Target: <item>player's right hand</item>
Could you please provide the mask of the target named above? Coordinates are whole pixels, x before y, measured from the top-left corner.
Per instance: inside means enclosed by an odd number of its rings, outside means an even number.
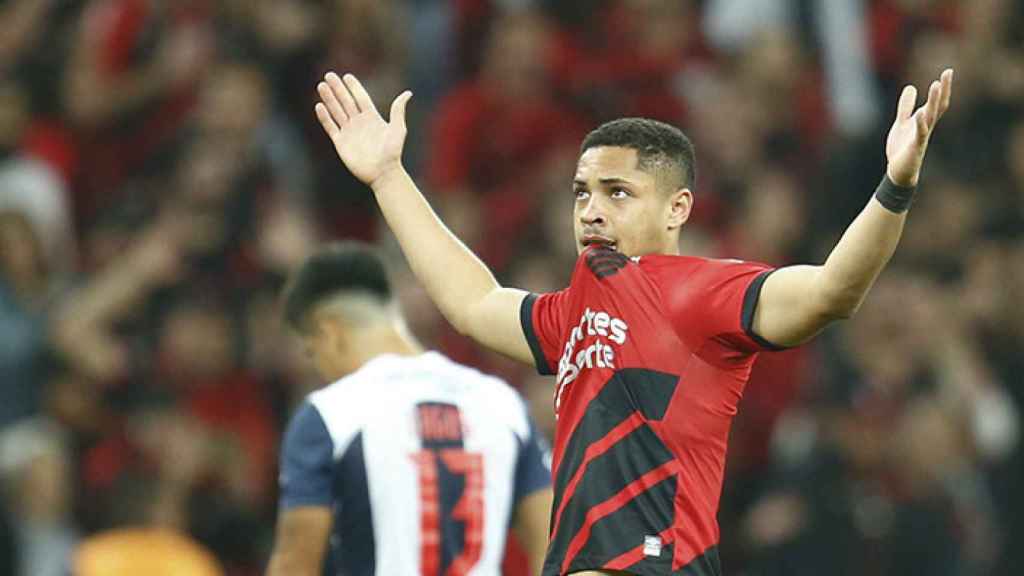
[[[356,77],[346,73],[343,79],[331,71],[317,86],[320,100],[315,106],[316,116],[333,143],[340,158],[352,174],[371,187],[392,170],[401,168],[401,156],[407,132],[405,117],[406,106],[413,93],[404,91],[392,103],[389,122],[383,119],[365,89]]]

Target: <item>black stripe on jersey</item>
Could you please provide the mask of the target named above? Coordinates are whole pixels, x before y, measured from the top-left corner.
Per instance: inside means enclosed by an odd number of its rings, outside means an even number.
[[[336,563],[337,573],[371,575],[375,573],[375,537],[363,447],[363,435],[360,431],[352,441],[336,468],[336,494],[338,499],[335,511],[335,532],[339,537],[338,548],[334,548],[329,554]],[[334,562],[325,562],[328,566]]]
[[[721,564],[717,546],[712,546],[701,555],[695,558],[682,568],[674,573],[674,576],[721,576],[722,572]]]
[[[583,464],[587,447],[603,438],[614,428],[636,412],[640,412],[648,422],[662,419],[678,383],[678,376],[642,369],[624,369],[616,372],[590,404],[568,443],[557,473],[553,517],[561,507],[567,485]],[[607,500],[644,474],[672,460],[674,456],[650,427],[644,424],[620,440],[590,462],[564,509],[560,520],[552,517],[552,529],[558,523],[557,533],[551,535],[548,558],[557,574],[571,541],[584,524],[587,512],[590,508]],[[652,488],[610,515],[630,517],[636,521],[623,525],[644,535],[660,525],[669,526],[674,513],[674,488],[667,495]],[[600,532],[595,531],[578,555],[590,559],[598,551],[610,559],[636,546],[636,542],[621,543],[625,548],[619,551],[619,542],[602,540]],[[623,472],[628,470],[636,476],[625,477]]]
[[[767,350],[779,351],[788,349],[788,347],[776,345],[765,339],[756,333],[753,328],[753,323],[762,287],[765,281],[775,270],[773,269],[761,273],[752,280],[745,292],[742,306],[741,319],[741,326],[745,333],[757,344]]]
[[[593,524],[587,541],[570,563],[569,571],[600,568],[612,560],[644,543],[645,536],[657,536],[670,527],[674,518],[674,501],[677,489],[677,479],[673,474],[639,494],[614,512],[602,518]],[[588,510],[609,498],[636,478],[621,478],[621,464],[607,462],[627,457],[636,465],[636,451],[651,451],[651,443],[657,443],[669,461],[673,457],[646,425],[619,442],[610,452],[592,462],[578,488],[566,509],[566,514],[573,514],[564,519],[556,538],[567,536],[565,547],[555,548],[559,565],[564,561],[568,544],[576,535]],[[647,557],[636,565],[646,568],[642,573],[669,574],[672,564],[672,545],[666,543],[658,557]],[[621,480],[623,484],[614,486],[601,479],[614,477],[616,485]],[[660,465],[655,463],[650,469],[638,470],[638,477]],[[620,473],[614,472],[617,465]]]
[[[532,353],[538,373],[542,375],[556,375],[547,362],[533,326],[533,308],[538,296],[532,293],[526,296],[522,302],[520,308],[520,318],[522,329]]]
[[[648,421],[661,421],[678,384],[679,379],[676,375],[639,368],[625,368],[615,372],[591,403],[569,440],[558,468],[555,485],[560,489],[556,492],[553,510],[558,511],[564,487],[582,465],[587,447],[607,434],[635,411],[640,412]]]

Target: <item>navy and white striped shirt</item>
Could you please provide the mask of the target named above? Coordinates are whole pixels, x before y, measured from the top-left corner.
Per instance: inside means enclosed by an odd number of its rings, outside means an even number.
[[[499,575],[513,508],[521,498],[550,485],[550,471],[539,439],[520,395],[501,380],[457,364],[434,351],[413,357],[384,355],[371,360],[358,371],[310,395],[291,420],[281,449],[281,510],[302,506],[328,506],[333,509],[334,521],[325,573],[333,575],[450,574]]]

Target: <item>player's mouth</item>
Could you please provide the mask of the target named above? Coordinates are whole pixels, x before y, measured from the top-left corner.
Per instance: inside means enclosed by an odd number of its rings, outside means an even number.
[[[595,245],[602,246],[613,251],[617,251],[617,245],[616,241],[606,237],[598,235],[585,235],[581,242],[584,247]]]

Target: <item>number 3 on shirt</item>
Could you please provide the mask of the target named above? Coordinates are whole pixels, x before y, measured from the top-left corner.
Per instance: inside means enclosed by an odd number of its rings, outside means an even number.
[[[461,424],[457,407],[449,405],[424,404],[419,406],[420,433],[425,449],[411,455],[419,470],[421,517],[421,573],[425,576],[465,576],[480,559],[483,542],[484,515],[483,484],[483,456],[478,453],[470,453],[457,446],[461,443]],[[464,539],[461,553],[452,560],[446,571],[442,575],[442,529],[455,521],[463,524]],[[462,476],[464,480],[463,490],[450,513],[446,514],[441,499],[439,464],[445,468],[449,476]]]

